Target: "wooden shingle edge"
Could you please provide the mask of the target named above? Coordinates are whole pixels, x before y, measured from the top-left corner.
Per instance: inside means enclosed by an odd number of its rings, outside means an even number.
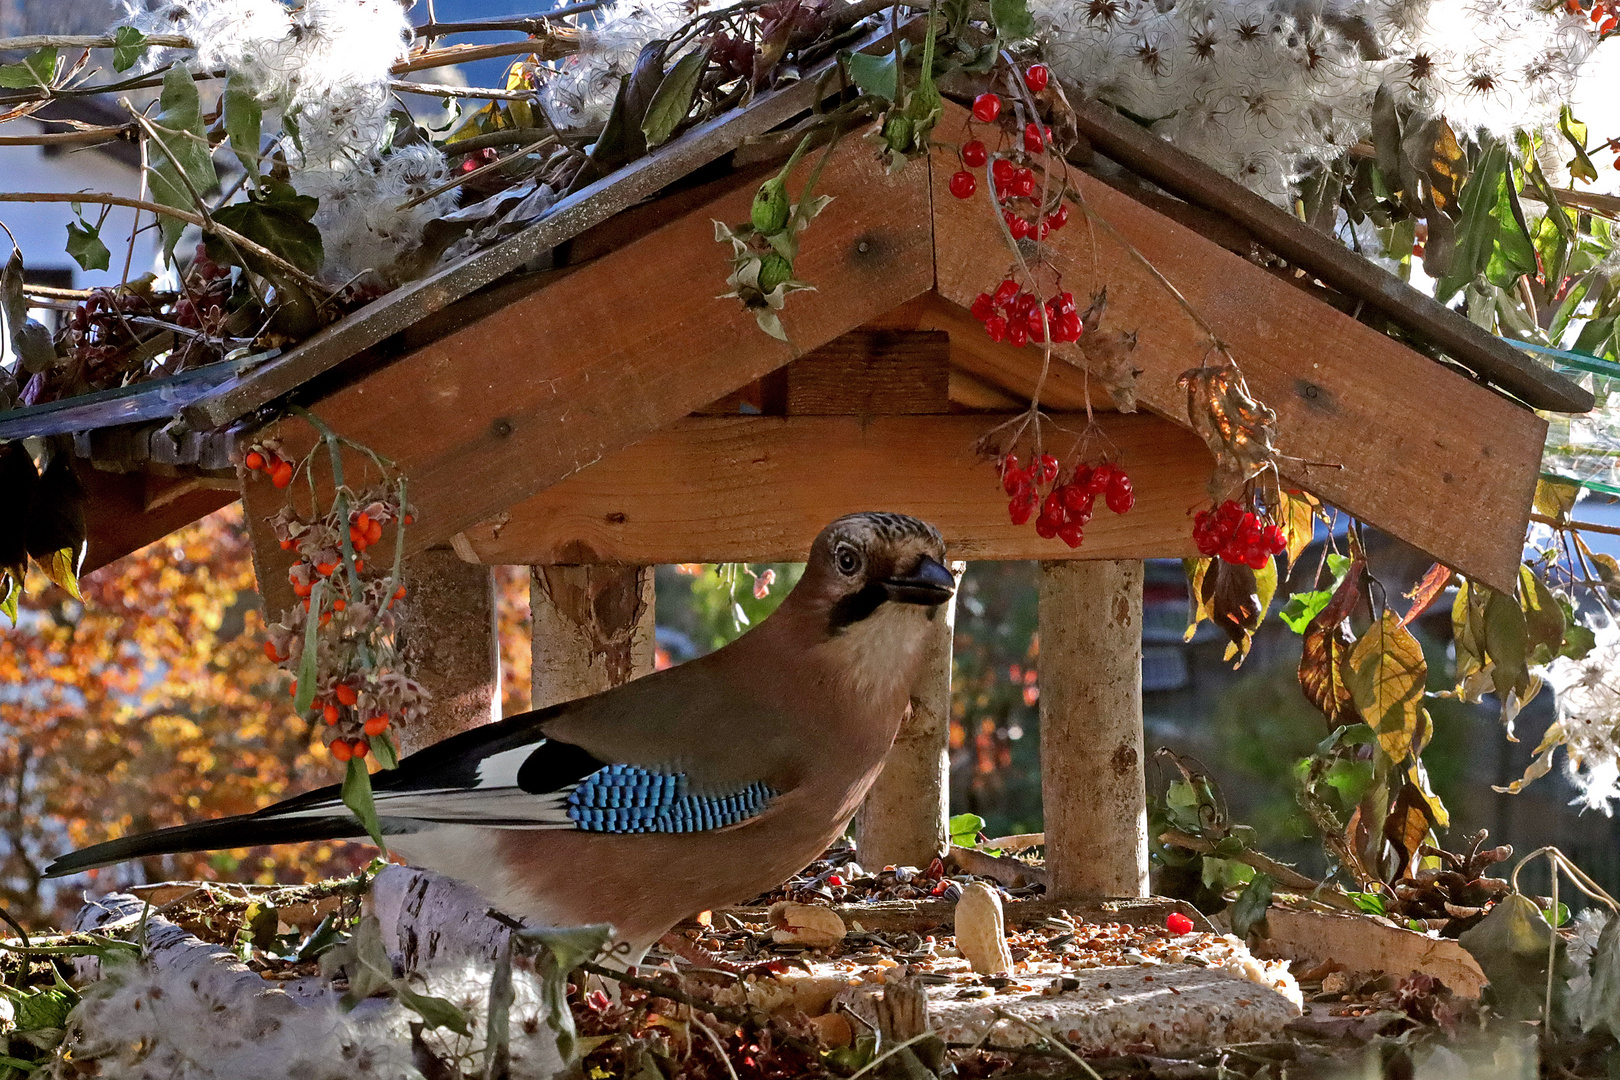
[[[1367,302],[1399,324],[1442,350],[1458,363],[1535,408],[1559,412],[1587,412],[1595,404],[1592,394],[1362,257],[1108,107],[1097,102],[1078,100],[1074,104],[1078,129],[1101,153],[1180,198],[1233,219],[1279,256],[1312,273],[1332,287]]]

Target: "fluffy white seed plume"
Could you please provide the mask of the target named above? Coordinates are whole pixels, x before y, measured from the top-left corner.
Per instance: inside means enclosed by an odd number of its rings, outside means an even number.
[[[397,284],[399,259],[416,248],[425,222],[455,206],[455,195],[446,194],[404,211],[398,205],[431,190],[449,175],[444,157],[430,146],[415,145],[381,154],[390,112],[390,68],[406,54],[411,27],[398,0],[308,0],[297,12],[276,0],[159,0],[155,5],[130,8],[129,22],[148,32],[183,33],[194,40],[198,69],[224,68],[245,82],[267,108],[278,110],[296,127],[299,138],[282,143],[296,189],[322,201],[315,223],[323,233],[327,256],[322,276],[337,283],[372,272],[386,284]]]
[[[563,128],[576,128],[605,122],[610,112],[622,78],[632,71],[641,49],[651,41],[669,38],[708,3],[691,4],[688,0],[617,0],[603,9],[596,25],[580,32],[578,53],[568,58],[544,86],[541,99],[553,123]]]
[[[1155,132],[1274,201],[1289,202],[1302,175],[1369,135],[1373,98],[1382,84],[1391,87],[1400,103],[1445,115],[1460,134],[1539,130],[1554,121],[1594,43],[1579,17],[1541,7],[1539,0],[1032,0],[1046,59],[1058,77],[1152,124]]]
[[[1564,735],[1567,752],[1566,773],[1581,793],[1576,803],[1611,814],[1611,803],[1620,799],[1620,628],[1610,624],[1596,630],[1597,643],[1582,661],[1559,657],[1546,667],[1546,679],[1556,692],[1556,717]]]

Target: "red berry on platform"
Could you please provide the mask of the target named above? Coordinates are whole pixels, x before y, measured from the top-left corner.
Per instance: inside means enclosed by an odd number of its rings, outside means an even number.
[[[1025,71],[1025,82],[1031,92],[1038,93],[1045,89],[1049,80],[1049,71],[1043,64],[1033,64]]]
[[[1006,338],[1008,331],[1008,320],[1003,316],[998,314],[990,317],[985,323],[985,328],[991,340],[999,343]]]
[[[1013,301],[1019,292],[1019,285],[1014,279],[1008,278],[1001,282],[993,296],[995,306],[1004,307]]]
[[[954,196],[960,199],[969,199],[976,193],[977,185],[974,175],[965,169],[953,173],[949,181],[949,189]]]
[[[1129,477],[1121,473],[1115,473],[1111,481],[1105,497],[1108,508],[1117,514],[1128,513],[1134,506],[1134,489]]]
[[[826,882],[830,887],[843,887],[845,883],[842,877],[837,874],[832,874],[827,877]]]
[[[1005,220],[1011,235],[1015,240],[1027,238],[1030,234],[1029,229],[1029,223],[1022,218],[1008,211],[1005,215]]]
[[[1106,462],[1100,462],[1091,472],[1087,479],[1086,490],[1094,496],[1104,494],[1109,487],[1113,474],[1113,467]]]
[[[1033,195],[1035,188],[1035,181],[1033,171],[1027,168],[1020,168],[1015,170],[1012,183],[1010,186],[1012,194],[1017,197],[1029,197]]]
[[[970,309],[973,316],[982,323],[995,314],[995,300],[989,293],[981,293],[975,299]]]
[[[1001,100],[997,94],[991,93],[984,93],[975,98],[972,108],[975,119],[984,123],[990,123],[995,121],[999,115],[1001,108]]]
[[[963,163],[970,168],[979,168],[984,166],[988,159],[988,152],[984,143],[978,140],[972,140],[962,145],[960,157]]]
[[[1166,927],[1172,934],[1181,935],[1191,933],[1194,928],[1194,924],[1190,918],[1181,912],[1175,912],[1166,917]]]

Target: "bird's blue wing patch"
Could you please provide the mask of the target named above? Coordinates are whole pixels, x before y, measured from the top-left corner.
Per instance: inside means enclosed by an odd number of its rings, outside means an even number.
[[[661,773],[634,766],[613,763],[580,780],[566,798],[566,814],[581,830],[621,834],[698,832],[726,827],[758,816],[777,793],[764,782],[755,782],[724,794],[693,794],[683,774]]]

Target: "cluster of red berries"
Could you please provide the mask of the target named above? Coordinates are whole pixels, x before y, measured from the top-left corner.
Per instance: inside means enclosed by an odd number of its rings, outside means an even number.
[[[255,443],[244,456],[243,464],[249,471],[258,472],[262,471],[269,477],[276,488],[283,489],[289,486],[293,479],[295,470],[294,465],[281,457],[274,449]]]
[[[1033,169],[1016,165],[1008,159],[998,157],[991,168],[991,177],[998,199],[1004,203],[1019,199],[1034,200],[1038,190]],[[1031,219],[1012,209],[1004,209],[1004,219],[1014,239],[1044,239],[1051,231],[1065,225],[1069,217],[1067,205],[1060,205],[1050,213],[1036,213]],[[983,168],[989,161],[989,152],[984,142],[975,138],[963,144],[959,156],[964,167],[951,176],[949,186],[951,193],[962,200],[972,197],[977,191],[978,181],[971,169]],[[1039,155],[1051,145],[1052,135],[1050,128],[1033,121],[1025,124],[1022,134],[1022,150],[1029,155]],[[975,121],[987,124],[996,123],[1002,112],[1002,100],[996,93],[984,93],[975,98],[972,111]],[[1025,71],[1025,81],[1032,92],[1038,93],[1048,85],[1049,75],[1044,65],[1035,64]]]
[[[1227,500],[1214,509],[1199,512],[1195,518],[1193,537],[1200,553],[1208,557],[1217,556],[1225,562],[1246,565],[1254,569],[1262,569],[1271,557],[1287,550],[1287,539],[1283,529],[1275,524],[1263,524],[1262,519],[1233,500]]]
[[[1030,342],[1042,343],[1049,328],[1052,342],[1076,342],[1083,332],[1082,320],[1071,292],[1056,293],[1043,304],[1035,294],[1021,290],[1016,281],[1010,278],[1002,281],[994,294],[980,293],[969,310],[983,324],[989,337],[996,342],[1006,341],[1019,348]]]
[[[1035,523],[1036,533],[1044,539],[1060,538],[1071,548],[1078,548],[1083,541],[1083,530],[1093,515],[1095,499],[1100,495],[1109,509],[1116,514],[1128,513],[1134,506],[1134,486],[1125,470],[1117,465],[1104,461],[1092,466],[1082,462],[1066,482],[1054,485],[1042,500],[1037,488],[1057,480],[1059,467],[1056,457],[1045,453],[1021,469],[1016,455],[1006,454],[998,463],[1004,492],[1010,497],[1008,508],[1010,520],[1017,526],[1027,523],[1039,502],[1041,509]]]
[[[1596,0],[1589,13],[1589,17],[1594,26],[1595,32],[1602,36],[1615,31],[1620,25],[1620,6],[1605,0]],[[1572,14],[1579,14],[1581,10],[1580,0],[1566,0],[1566,8]],[[1619,160],[1616,167],[1620,167]]]

